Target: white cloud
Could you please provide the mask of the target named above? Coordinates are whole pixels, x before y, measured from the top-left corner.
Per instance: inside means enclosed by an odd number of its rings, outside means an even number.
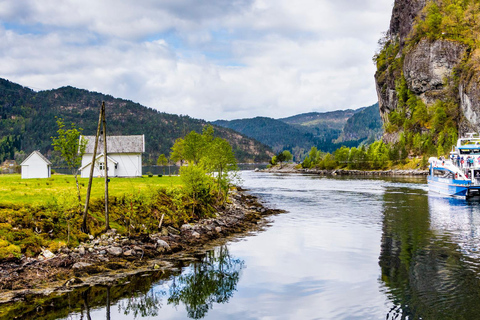
[[[35,89],[48,89],[69,85],[132,100],[168,113],[185,114],[209,120],[261,116],[282,117],[298,113],[362,107],[375,102],[376,97],[373,79],[374,67],[371,61],[380,33],[387,29],[391,11],[391,3],[379,0],[358,1],[338,0],[304,0],[294,2],[283,0],[221,0],[202,2],[189,0],[147,1],[138,2],[116,1],[22,1],[8,0],[0,3],[0,76]]]

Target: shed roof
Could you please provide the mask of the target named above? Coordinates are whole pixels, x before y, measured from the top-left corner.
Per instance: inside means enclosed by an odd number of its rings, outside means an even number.
[[[145,152],[144,135],[129,135],[127,136],[107,136],[107,151],[110,155],[110,153],[140,153]],[[85,153],[93,153],[94,149],[95,140],[95,136],[81,136],[88,141],[87,142]],[[103,139],[104,138],[100,137],[97,149],[97,153],[103,153]]]
[[[21,164],[21,165],[25,165],[28,160],[35,154],[39,156],[46,164],[51,165],[53,164],[44,156],[38,151],[33,151]]]

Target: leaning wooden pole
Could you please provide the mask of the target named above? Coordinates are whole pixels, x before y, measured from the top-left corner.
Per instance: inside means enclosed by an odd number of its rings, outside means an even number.
[[[105,175],[104,173],[105,179],[105,231],[110,230],[109,221],[108,198],[108,172],[107,151],[107,144],[106,125],[106,121],[105,106],[103,102],[102,107],[103,128],[104,152],[104,169]]]
[[[83,217],[82,230],[84,233],[88,233],[87,222],[87,216],[90,197],[92,183],[95,164],[95,160],[97,151],[99,137],[100,133],[100,129],[102,122],[102,115],[103,115],[102,111],[104,108],[104,104],[103,102],[100,111],[99,118],[96,135],[94,146],[93,155],[92,159],[90,172],[88,185],[84,210]]]

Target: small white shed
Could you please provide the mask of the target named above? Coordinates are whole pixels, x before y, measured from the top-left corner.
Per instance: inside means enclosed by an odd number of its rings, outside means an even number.
[[[40,178],[51,178],[51,167],[52,163],[47,159],[38,151],[33,151],[21,164],[21,179]]]

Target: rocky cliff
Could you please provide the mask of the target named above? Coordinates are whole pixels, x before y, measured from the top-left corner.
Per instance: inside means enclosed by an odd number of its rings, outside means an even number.
[[[407,0],[395,0],[390,26],[384,38],[380,40],[381,49],[374,59],[377,64],[377,72],[375,76],[380,112],[386,128],[383,141],[397,143],[401,141],[411,153],[432,153],[433,148],[442,145],[441,152],[458,137],[466,132],[478,132],[480,128],[480,56],[477,42],[480,24],[476,18],[480,11],[480,6],[474,1]]]

